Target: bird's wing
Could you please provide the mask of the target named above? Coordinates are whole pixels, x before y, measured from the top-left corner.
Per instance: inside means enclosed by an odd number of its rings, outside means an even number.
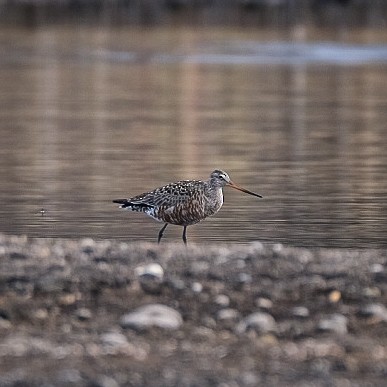
[[[201,181],[181,181],[169,184],[149,192],[144,193],[128,199],[125,202],[139,205],[140,204],[150,206],[155,206],[172,207],[190,200],[197,194],[200,189]]]

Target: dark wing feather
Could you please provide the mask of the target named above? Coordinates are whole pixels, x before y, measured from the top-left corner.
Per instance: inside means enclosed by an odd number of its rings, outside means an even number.
[[[131,201],[131,199],[117,199],[113,200],[113,203],[117,203],[120,204],[120,208],[124,208],[122,209],[128,208],[128,207],[132,209],[136,208],[137,211],[147,212],[146,211],[151,209],[155,207],[154,206],[144,203],[139,202],[141,203]]]
[[[171,183],[162,187],[158,188],[153,191],[147,192],[128,199],[117,199],[112,202],[120,204],[123,208],[135,205],[140,205],[152,207],[156,207],[160,206],[169,207],[183,203],[191,198],[200,190],[200,186],[204,183],[200,181],[180,181],[175,183]]]

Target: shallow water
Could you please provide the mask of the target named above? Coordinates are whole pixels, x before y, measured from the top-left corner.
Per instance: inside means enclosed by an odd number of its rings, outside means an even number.
[[[1,156],[0,175],[0,231],[33,236],[116,238],[127,241],[155,239],[161,225],[143,215],[118,210],[110,199],[138,194],[171,181],[194,178],[205,179],[215,167],[227,170],[235,182],[263,195],[261,200],[226,188],[224,207],[216,216],[188,229],[188,239],[199,243],[220,241],[242,243],[258,240],[305,246],[386,247],[387,223],[387,128],[387,33],[359,31],[337,36],[323,31],[307,31],[292,40],[288,32],[224,29],[114,29],[50,27],[39,29],[0,29],[0,83],[0,152]],[[165,232],[165,240],[179,240],[182,229],[171,225]]]

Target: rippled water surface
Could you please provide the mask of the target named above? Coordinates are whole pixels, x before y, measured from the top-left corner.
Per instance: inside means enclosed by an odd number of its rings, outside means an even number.
[[[387,247],[387,34],[352,33],[338,39],[322,32],[307,35],[300,41],[293,42],[287,33],[210,29],[203,30],[62,28],[51,27],[37,30],[9,29],[0,31],[0,136],[0,201],[0,232],[34,236],[116,238],[127,241],[155,240],[161,224],[143,215],[119,210],[110,200],[140,193],[172,181],[183,179],[205,179],[215,167],[227,170],[235,182],[263,195],[263,200],[229,189],[225,189],[225,205],[217,215],[188,229],[188,239],[199,243],[269,241],[305,246]],[[166,240],[179,240],[182,229],[171,225],[165,232]]]

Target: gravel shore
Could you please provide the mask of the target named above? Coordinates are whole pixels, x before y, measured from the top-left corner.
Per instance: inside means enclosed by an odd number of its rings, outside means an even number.
[[[102,387],[137,386],[383,386],[387,379],[387,250],[304,249],[254,243],[247,245],[190,245],[186,248],[181,244],[130,244],[108,240],[33,239],[0,235],[0,386],[98,386]]]

